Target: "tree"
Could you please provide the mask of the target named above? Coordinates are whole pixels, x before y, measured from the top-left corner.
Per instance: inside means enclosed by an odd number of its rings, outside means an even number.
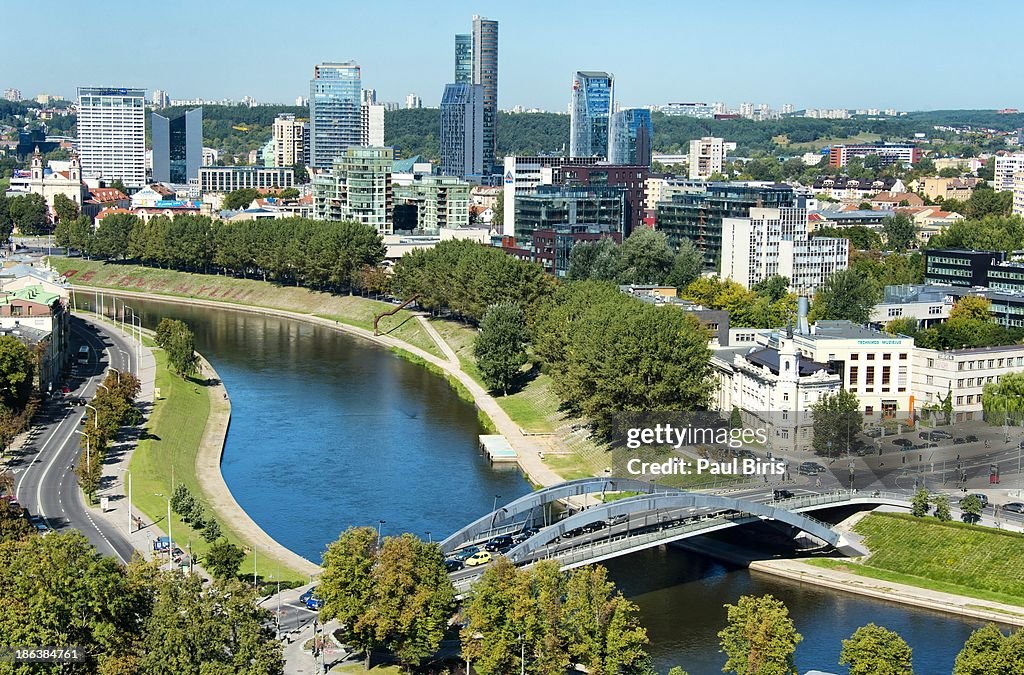
[[[943,495],[940,495],[934,498],[934,515],[939,521],[946,522],[951,521],[951,513],[949,500],[947,496]]]
[[[213,542],[207,551],[204,561],[204,566],[215,579],[224,580],[236,578],[240,567],[245,557],[245,553],[240,547],[224,540]]]
[[[491,391],[501,391],[505,396],[528,360],[526,348],[529,340],[529,335],[523,310],[514,304],[508,302],[490,306],[480,323],[480,331],[474,343],[474,355],[484,383]]]
[[[880,289],[866,277],[852,269],[839,270],[827,278],[814,295],[811,313],[812,320],[848,320],[858,324],[863,324],[869,321],[872,308],[880,299]]]
[[[53,207],[58,222],[64,222],[76,219],[79,215],[79,208],[77,204],[62,193],[59,193],[54,196]]]
[[[911,512],[914,517],[924,517],[928,513],[930,506],[929,494],[927,490],[922,488],[915,492],[911,501],[912,508]]]
[[[194,336],[188,325],[179,320],[165,319],[160,320],[155,333],[155,340],[158,346],[167,352],[169,365],[173,368],[176,373],[183,377],[191,376],[197,372],[199,362],[194,346]]]
[[[768,277],[756,283],[752,288],[755,293],[773,302],[783,299],[789,293],[789,278],[777,274]]]
[[[48,230],[49,221],[47,203],[41,194],[32,193],[14,197],[8,199],[8,209],[14,227],[23,235],[34,235],[45,234]]]
[[[202,534],[204,540],[211,543],[221,537],[222,532],[219,524],[216,519],[211,518],[206,521]]]
[[[849,666],[849,675],[912,675],[912,651],[908,644],[896,633],[873,623],[869,623],[855,631],[850,638],[842,641],[839,664]]]
[[[91,219],[87,216],[80,216],[70,220],[62,220],[57,223],[54,232],[56,244],[67,249],[75,249],[83,253],[90,253],[92,249],[92,241],[94,233]]]
[[[914,222],[906,215],[902,213],[897,214],[883,219],[883,231],[889,250],[898,251],[906,251],[914,242],[916,238],[916,228]]]
[[[663,282],[673,265],[673,254],[665,234],[646,227],[635,229],[622,243],[622,254],[624,268],[620,283],[643,284],[659,284]]]
[[[33,378],[35,370],[35,358],[26,346],[15,337],[10,335],[0,336],[0,403],[9,408],[16,411],[22,410],[28,402],[33,390]]]
[[[99,257],[116,259],[128,257],[130,234],[132,229],[140,224],[139,218],[133,214],[116,213],[104,216],[95,232],[89,252]]]
[[[669,670],[668,675],[688,675],[687,671],[685,671],[682,667],[676,666]]]
[[[1024,420],[1024,372],[1011,372],[1002,375],[998,382],[987,383],[983,388],[982,401],[985,419],[991,425],[1000,425],[1006,423],[1016,426],[1021,425]]]
[[[832,457],[849,450],[851,443],[862,428],[863,422],[863,415],[860,410],[860,405],[856,395],[844,389],[839,389],[835,394],[823,394],[811,407],[813,422],[813,433],[812,446],[817,454]]]
[[[293,171],[295,179],[295,183],[300,185],[309,183],[309,177],[306,165],[300,161],[293,166]]]
[[[890,321],[886,324],[885,331],[893,335],[904,335],[912,337],[918,332],[918,320],[914,317],[900,317]]]
[[[604,237],[596,241],[583,241],[575,243],[570,252],[569,265],[567,276],[568,280],[583,280],[587,279],[607,281],[617,283],[622,275],[624,266],[621,248],[611,237]]]
[[[492,219],[490,225],[494,228],[499,230],[503,227],[504,221],[504,191],[500,191],[498,195],[494,206]]]
[[[975,494],[971,494],[961,500],[959,504],[962,515],[963,522],[975,523],[980,520],[982,511],[982,504],[979,498]]]
[[[953,675],[1010,675],[1024,671],[1024,658],[1019,650],[1011,651],[1008,647],[1009,640],[996,625],[991,623],[972,632],[954,661]],[[1013,634],[1019,643],[1020,630]]]
[[[968,295],[958,298],[955,302],[950,312],[949,320],[976,320],[985,322],[989,322],[992,318],[991,309],[991,301],[984,297]]]
[[[222,208],[226,210],[239,210],[248,208],[250,204],[260,196],[260,192],[255,188],[244,188],[235,190],[226,194],[222,202]]]
[[[684,288],[700,277],[704,267],[704,259],[702,253],[690,239],[682,239],[679,244],[670,269],[664,280],[663,284],[680,289]]]
[[[319,617],[324,621],[335,619],[340,624],[339,636],[345,643],[365,652],[368,660],[372,649],[377,643],[375,627],[360,621],[372,606],[373,587],[373,568],[377,555],[377,532],[372,527],[350,528],[340,535],[339,539],[328,545],[323,557],[323,571],[317,594],[325,601]]]
[[[794,656],[797,645],[803,637],[797,632],[784,604],[770,595],[760,596],[746,596],[741,596],[736,605],[726,604],[728,620],[727,626],[718,633],[721,647],[728,657],[723,671],[731,671],[741,675],[788,675],[796,673]]]

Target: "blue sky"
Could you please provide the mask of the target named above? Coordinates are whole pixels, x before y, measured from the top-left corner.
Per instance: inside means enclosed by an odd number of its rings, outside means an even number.
[[[497,3],[348,0],[301,2],[254,0],[247,2],[176,0],[157,5],[116,0],[15,2],[4,10],[6,30],[0,88],[17,87],[28,97],[43,92],[73,96],[77,85],[132,86],[167,90],[172,97],[235,98],[250,95],[262,101],[290,102],[307,91],[315,62],[354,59],[362,66],[363,86],[376,88],[380,100],[404,101],[406,93],[417,92],[427,105],[436,105],[445,83],[452,80],[454,33],[469,32],[473,13],[500,21],[499,105],[566,109],[573,70],[608,70],[616,75],[616,99],[625,106],[677,101],[787,103],[802,107],[892,107],[906,109],[1024,107],[1019,70],[1012,55],[1015,31],[1024,18],[1024,4],[1015,1],[873,0],[846,3],[794,0],[613,1],[525,0]]]

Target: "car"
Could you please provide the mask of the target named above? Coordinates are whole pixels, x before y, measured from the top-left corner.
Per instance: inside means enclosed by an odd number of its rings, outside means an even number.
[[[980,441],[978,437],[974,435],[969,435],[965,436],[965,441],[969,443],[976,442]]]
[[[491,562],[493,558],[492,554],[487,551],[478,551],[465,559],[465,565],[469,567],[473,567],[487,564]]]
[[[808,461],[800,464],[798,468],[798,473],[802,475],[816,475],[821,472],[825,471],[825,467],[815,462]]]
[[[317,587],[313,587],[305,592],[299,596],[299,602],[305,605],[309,599],[313,596],[315,592]]]
[[[773,500],[779,500],[792,498],[795,496],[793,492],[789,490],[785,489],[774,489],[773,492]]]
[[[895,445],[903,447],[909,447],[913,445],[913,441],[909,439],[905,438],[896,438],[891,442]]]
[[[953,441],[954,445],[958,445],[965,444],[967,441],[962,437],[957,437],[953,439]]]
[[[324,599],[311,595],[305,602],[306,607],[311,610],[318,611],[323,608],[324,604]]]
[[[1024,514],[1024,503],[1018,502],[1010,502],[1012,503],[1003,504],[1001,508],[1004,511],[1021,514]]]
[[[51,530],[45,521],[41,516],[36,515],[28,517],[29,522],[36,530],[39,534],[48,534]]]
[[[510,547],[513,543],[512,537],[507,535],[503,535],[494,537],[487,542],[484,547],[485,550],[491,552],[495,552],[507,547]]]
[[[882,436],[884,432],[882,428],[877,426],[875,427],[871,427],[864,431],[864,435],[870,438],[878,438]]]
[[[455,552],[451,557],[456,560],[464,562],[470,557],[481,551],[480,548],[476,546],[469,546]]]
[[[458,560],[451,558],[449,558],[444,561],[446,571],[450,573],[464,569],[465,565],[462,560]]]
[[[585,525],[580,528],[586,533],[595,532],[608,527],[608,523],[604,520],[601,520]]]
[[[919,433],[918,437],[923,440],[934,441],[948,439],[952,438],[952,435],[942,430],[932,430],[928,431],[923,431]]]
[[[581,535],[586,533],[583,527],[578,527],[580,528],[575,528],[566,532],[561,536],[564,538],[570,538],[577,537]]]

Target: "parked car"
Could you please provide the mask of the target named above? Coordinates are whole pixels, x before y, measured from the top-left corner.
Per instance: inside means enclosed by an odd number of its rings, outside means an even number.
[[[461,570],[466,566],[461,560],[457,560],[452,558],[445,559],[445,565],[446,571],[450,573]]]
[[[913,441],[907,438],[896,438],[891,442],[895,445],[903,447],[909,447],[913,445]]]
[[[798,473],[802,475],[816,475],[826,470],[825,467],[815,462],[808,461],[800,464],[798,468]]]
[[[311,610],[318,611],[323,608],[324,604],[324,600],[312,594],[305,602],[306,607]]]
[[[978,442],[979,440],[978,436],[972,435],[968,435],[966,436],[965,437],[965,441],[969,443],[974,442]]]
[[[299,602],[305,605],[309,599],[313,596],[315,592],[317,587],[313,587],[305,592],[299,596]]]
[[[871,427],[864,431],[864,435],[870,438],[878,438],[882,436],[884,432],[882,428],[875,426],[876,427]]]
[[[929,431],[923,431],[919,433],[918,437],[923,440],[934,441],[948,439],[952,438],[952,435],[947,432],[940,430],[931,430]]]
[[[470,546],[459,550],[452,554],[453,559],[465,562],[470,557],[480,551],[480,548],[476,546]]]
[[[1024,514],[1024,503],[1018,502],[1013,502],[1002,505],[1002,510],[1006,511],[1020,514]]]
[[[795,496],[793,492],[789,490],[785,489],[774,489],[773,492],[773,500],[779,500],[792,498]]]
[[[965,438],[961,437],[957,437],[953,439],[954,446],[955,445],[959,445],[964,444],[967,442]]]
[[[465,566],[473,567],[487,564],[492,561],[493,557],[491,553],[487,551],[478,551],[465,559]]]

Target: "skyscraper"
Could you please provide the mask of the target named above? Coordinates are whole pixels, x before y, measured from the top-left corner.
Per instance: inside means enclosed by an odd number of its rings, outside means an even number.
[[[406,109],[417,109],[422,108],[422,99],[418,94],[414,93],[407,94],[405,105]]]
[[[649,109],[633,108],[627,108],[614,113],[611,120],[610,127],[608,153],[608,161],[613,164],[650,166],[652,157],[651,144],[653,129]]]
[[[485,171],[489,173],[494,165],[496,157],[496,129],[498,90],[498,22],[475,15],[473,19],[472,48],[473,84],[482,85],[483,89],[483,152]]]
[[[334,159],[343,157],[347,148],[360,145],[361,139],[361,77],[360,68],[354,61],[339,63],[325,63],[315,66],[314,77],[310,82],[310,101],[311,165],[317,169],[330,169]]]
[[[441,101],[440,146],[440,171],[442,175],[455,176],[465,179],[470,176],[480,176],[484,172],[483,129],[484,116],[483,109],[483,86],[463,82],[447,84]]]
[[[385,105],[374,103],[364,103],[361,107],[361,130],[360,145],[378,147],[384,146],[384,121]]]
[[[120,180],[128,187],[142,187],[146,182],[145,139],[145,90],[132,88],[78,87],[78,138],[83,177],[110,180]]]
[[[610,73],[591,71],[576,71],[572,87],[570,111],[570,157],[605,156],[608,150],[610,117],[614,108],[614,78]]]
[[[274,162],[271,166],[284,167],[292,167],[298,163],[308,164],[310,126],[308,121],[297,119],[294,114],[283,113],[278,115],[274,121],[272,131],[272,140],[274,144]]]
[[[202,108],[198,107],[172,119],[154,112],[151,117],[152,123],[151,135],[152,139],[153,181],[185,185],[192,179],[197,179],[202,160]]]
[[[455,83],[473,83],[473,34],[457,34],[455,37]]]

